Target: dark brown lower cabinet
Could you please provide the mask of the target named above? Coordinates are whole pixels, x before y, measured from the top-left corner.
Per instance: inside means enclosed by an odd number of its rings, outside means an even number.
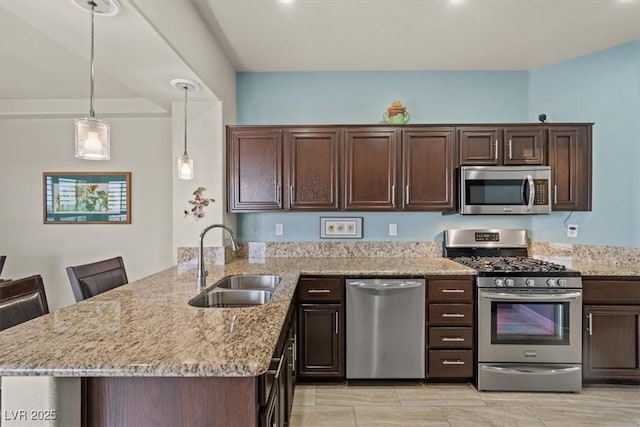
[[[233,378],[211,377],[94,377],[83,379],[83,426],[97,427],[102,426],[170,427],[181,426],[228,425],[257,426],[259,421],[258,386],[259,377],[241,377]]]
[[[342,379],[344,375],[344,351],[343,347],[344,335],[342,326],[344,317],[342,304],[300,304],[298,313],[299,354],[298,364],[299,368],[298,375],[305,378],[321,377],[325,379]]]
[[[474,338],[474,276],[432,276],[427,278],[427,349],[426,376],[427,380],[467,380],[473,377],[474,362],[473,358]]]
[[[584,329],[583,348],[583,377],[586,382],[625,382],[640,383],[640,306],[593,306],[589,305],[584,307],[585,318],[587,323]]]
[[[583,331],[583,379],[585,383],[623,383],[640,384],[640,277],[612,277],[583,277]]]
[[[296,345],[297,371],[298,378],[302,380],[340,380],[344,378],[345,349],[344,344],[345,337],[344,332],[345,319],[344,312],[344,278],[340,276],[306,276],[299,279],[297,290],[298,312],[298,324]]]

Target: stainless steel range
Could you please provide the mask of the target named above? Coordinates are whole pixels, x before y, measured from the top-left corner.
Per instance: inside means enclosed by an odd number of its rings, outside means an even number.
[[[582,376],[582,284],[580,273],[557,264],[541,261],[527,257],[527,230],[475,229],[471,230],[445,230],[444,255],[478,271],[477,283],[477,362],[476,385],[479,390],[534,391],[558,391],[575,392],[581,390]]]

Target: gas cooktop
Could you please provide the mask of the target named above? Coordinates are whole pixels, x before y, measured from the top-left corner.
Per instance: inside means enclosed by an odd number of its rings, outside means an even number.
[[[497,257],[456,257],[452,260],[479,271],[479,275],[512,275],[517,276],[521,275],[532,276],[580,276],[579,272],[569,269],[562,265],[526,257]]]

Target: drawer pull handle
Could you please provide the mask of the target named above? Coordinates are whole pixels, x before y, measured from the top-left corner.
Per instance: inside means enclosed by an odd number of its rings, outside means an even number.
[[[443,315],[442,313],[442,318],[464,318],[465,316],[464,314],[458,313],[444,313]]]
[[[465,362],[460,360],[443,360],[442,363],[444,365],[465,365]]]
[[[445,293],[463,293],[466,291],[462,289],[444,289],[440,292]]]
[[[310,289],[309,288],[308,293],[329,293],[332,291],[329,289]]]
[[[441,341],[442,340],[444,342],[464,342],[465,340],[464,338],[460,337],[442,337]]]

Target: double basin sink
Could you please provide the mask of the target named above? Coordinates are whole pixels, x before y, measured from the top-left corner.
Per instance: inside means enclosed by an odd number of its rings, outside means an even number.
[[[232,307],[246,307],[266,304],[271,298],[274,292],[281,280],[281,276],[271,275],[237,275],[226,277],[215,283],[213,288],[199,294],[189,301],[189,305],[196,307],[215,307],[219,308]]]

